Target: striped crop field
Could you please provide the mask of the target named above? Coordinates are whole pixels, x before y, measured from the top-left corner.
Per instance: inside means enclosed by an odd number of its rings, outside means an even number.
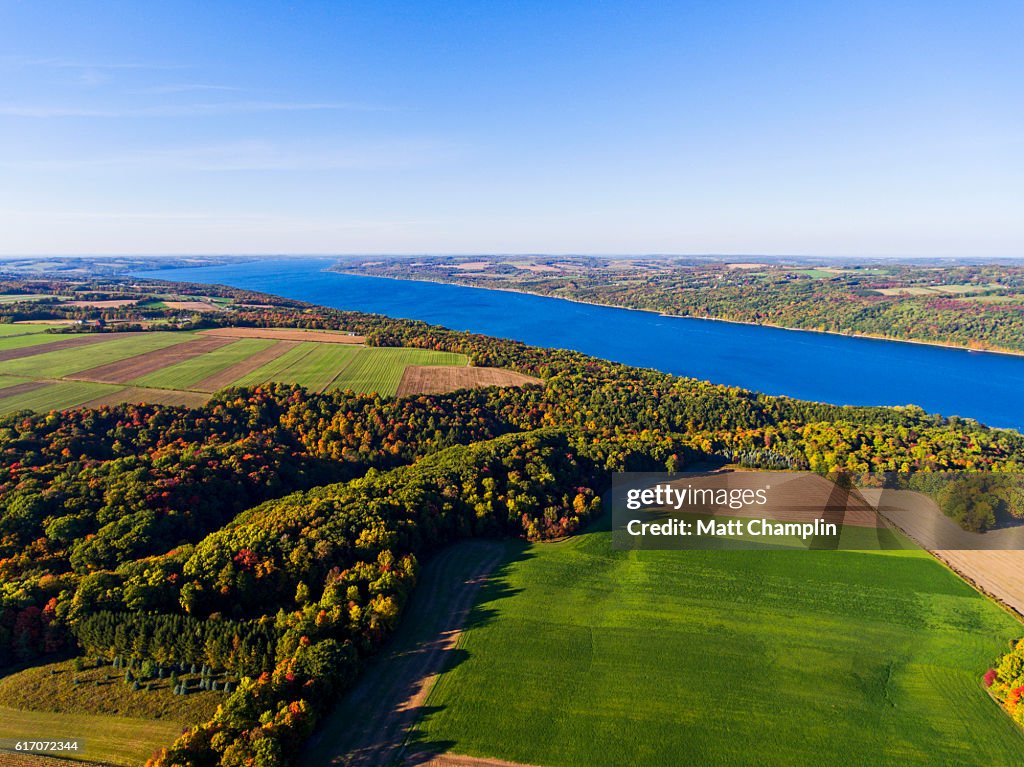
[[[66,409],[83,405],[100,397],[106,396],[125,388],[113,385],[89,382],[69,381],[43,383],[39,388],[5,397],[4,391],[0,389],[0,414],[30,410],[41,412]],[[6,383],[6,377],[0,377],[0,382]]]
[[[314,391],[322,391],[332,382],[339,373],[353,363],[355,359],[368,351],[364,347],[312,342],[303,342],[276,359],[253,371],[238,381],[237,385],[254,385],[272,381],[284,381],[298,383]]]
[[[242,339],[192,359],[177,363],[140,377],[132,381],[134,385],[154,388],[191,389],[194,385],[226,368],[238,363],[267,348],[274,345],[274,341],[259,339]]]
[[[444,372],[445,366],[465,371],[468,361],[466,355],[422,349],[365,346],[359,343],[335,343],[302,339],[251,336],[184,331],[161,331],[126,333],[47,333],[44,325],[0,326],[0,415],[28,410],[43,412],[81,406],[99,407],[125,401],[195,406],[204,402],[216,391],[231,386],[252,386],[273,382],[297,384],[316,392],[344,390],[395,397],[408,367]],[[416,384],[424,375],[407,377],[402,396],[482,385],[519,385],[521,377],[510,373],[506,376],[449,376],[455,384],[439,387]]]
[[[383,395],[391,395],[395,394],[406,367],[410,365],[440,365],[463,366],[468,362],[464,355],[453,353],[418,349],[392,348],[367,348],[362,350],[358,358],[349,366],[330,385],[330,390],[342,390],[349,389],[359,392],[376,392]]]
[[[167,332],[153,332],[137,334],[111,334],[102,337],[102,341],[74,348],[44,353],[3,362],[0,366],[0,374],[32,377],[42,379],[59,379],[98,366],[129,358],[144,353],[186,342],[192,338],[191,334]]]

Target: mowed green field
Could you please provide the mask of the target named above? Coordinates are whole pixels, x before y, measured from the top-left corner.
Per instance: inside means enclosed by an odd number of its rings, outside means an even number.
[[[32,349],[30,354],[0,361],[0,415],[25,409],[44,411],[74,407],[124,392],[129,396],[138,396],[137,387],[189,393],[180,397],[182,405],[195,402],[197,391],[206,394],[229,385],[255,385],[269,382],[296,383],[315,391],[350,389],[363,393],[394,395],[407,365],[467,365],[465,355],[427,350],[395,348],[371,348],[355,345],[307,341],[296,342],[242,337],[186,359],[189,344],[210,339],[197,333],[173,332],[154,332],[126,335],[110,334],[81,345],[48,351],[45,346],[77,337],[45,333],[46,326],[0,325],[0,352]],[[140,370],[132,367],[132,359],[144,354],[157,354]],[[89,370],[106,365],[116,365],[117,371],[105,370],[98,380],[90,380]],[[35,381],[44,385],[30,391],[4,389]],[[277,350],[281,354],[269,360],[264,356]],[[215,386],[208,379],[219,376]],[[166,350],[166,361],[159,356]]]
[[[986,695],[979,678],[1010,639],[1024,634],[1021,624],[920,550],[872,553],[715,551],[612,552],[609,533],[601,530],[556,543],[523,547],[484,589],[460,644],[461,660],[441,677],[427,702],[428,713],[411,739],[422,747],[436,746],[452,753],[494,757],[536,765],[594,767],[626,765],[916,765],[1024,765],[1024,734]]]
[[[32,332],[30,333],[6,334],[0,333],[0,350],[8,350],[19,349],[34,346],[42,346],[68,338],[65,336],[43,332]],[[0,324],[0,328],[6,327]]]
[[[31,391],[4,397],[4,392],[0,389],[0,414],[25,410],[32,410],[40,412],[77,407],[90,401],[119,391],[122,387],[100,383],[69,381],[61,381]],[[5,383],[5,378],[0,375],[0,384]]]
[[[77,739],[83,742],[84,748],[77,752],[67,752],[67,758],[131,767],[141,765],[158,750],[174,740],[182,731],[181,725],[163,720],[152,720],[110,716],[42,712],[0,707],[0,739],[35,739],[40,740]],[[0,766],[4,763],[3,752],[0,752]],[[41,758],[40,764],[46,764],[45,758]]]
[[[13,336],[34,335],[44,334],[49,330],[67,327],[67,324],[62,322],[42,322],[22,323],[0,323],[0,339]]]

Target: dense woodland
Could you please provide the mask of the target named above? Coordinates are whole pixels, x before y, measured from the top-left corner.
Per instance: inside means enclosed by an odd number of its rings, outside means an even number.
[[[340,392],[317,394],[283,384],[222,391],[202,408],[127,405],[45,414],[22,413],[0,419],[0,664],[22,663],[48,653],[81,652],[111,661],[201,665],[240,679],[213,720],[191,729],[154,761],[154,765],[275,765],[289,763],[324,711],[392,632],[415,585],[420,564],[431,552],[461,537],[510,535],[539,540],[575,533],[597,513],[612,470],[678,469],[714,454],[751,466],[806,468],[823,473],[956,470],[1019,471],[1024,467],[1024,436],[959,419],[944,419],[913,408],[838,407],[767,396],[557,351],[404,321],[314,307],[223,289],[238,304],[229,312],[192,315],[188,326],[218,323],[343,329],[366,335],[369,342],[463,352],[477,365],[509,367],[543,379],[545,384],[394,399]],[[0,306],[7,320],[61,309],[17,303]],[[151,320],[160,312],[119,309],[100,317]],[[112,282],[106,293],[156,290]],[[25,290],[59,290],[63,285],[32,283]]]
[[[676,258],[615,260],[590,257],[531,259],[475,256],[405,259],[343,260],[336,268],[341,271],[407,279],[428,280],[513,290],[676,315],[775,325],[781,327],[953,344],[970,348],[1024,351],[1024,267],[1010,264],[968,265],[905,264],[837,265],[826,268],[809,268],[809,264],[771,262],[751,265]]]

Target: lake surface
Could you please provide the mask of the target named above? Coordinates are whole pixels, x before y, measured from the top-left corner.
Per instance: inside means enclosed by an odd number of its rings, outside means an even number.
[[[323,271],[334,259],[292,258],[263,260],[237,265],[140,272],[139,276],[246,288],[332,307],[421,320],[451,328],[523,341],[536,346],[573,349],[598,357],[769,393],[838,404],[869,405],[919,405],[929,411],[974,418],[989,425],[1024,430],[1024,357],[695,319],[665,317],[649,312],[586,305],[558,299],[450,285],[347,275]]]

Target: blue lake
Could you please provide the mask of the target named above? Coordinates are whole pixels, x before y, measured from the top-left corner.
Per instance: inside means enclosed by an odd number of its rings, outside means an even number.
[[[655,313],[587,305],[556,299],[449,285],[346,275],[323,271],[333,259],[291,258],[265,260],[228,266],[177,269],[138,273],[160,279],[224,285],[254,290],[332,307],[422,320],[452,328],[519,340],[537,346],[572,349],[602,358],[769,393],[838,404],[871,405],[917,404],[929,411],[974,418],[991,426],[1024,429],[1024,356],[1014,356],[695,319],[663,317]]]

